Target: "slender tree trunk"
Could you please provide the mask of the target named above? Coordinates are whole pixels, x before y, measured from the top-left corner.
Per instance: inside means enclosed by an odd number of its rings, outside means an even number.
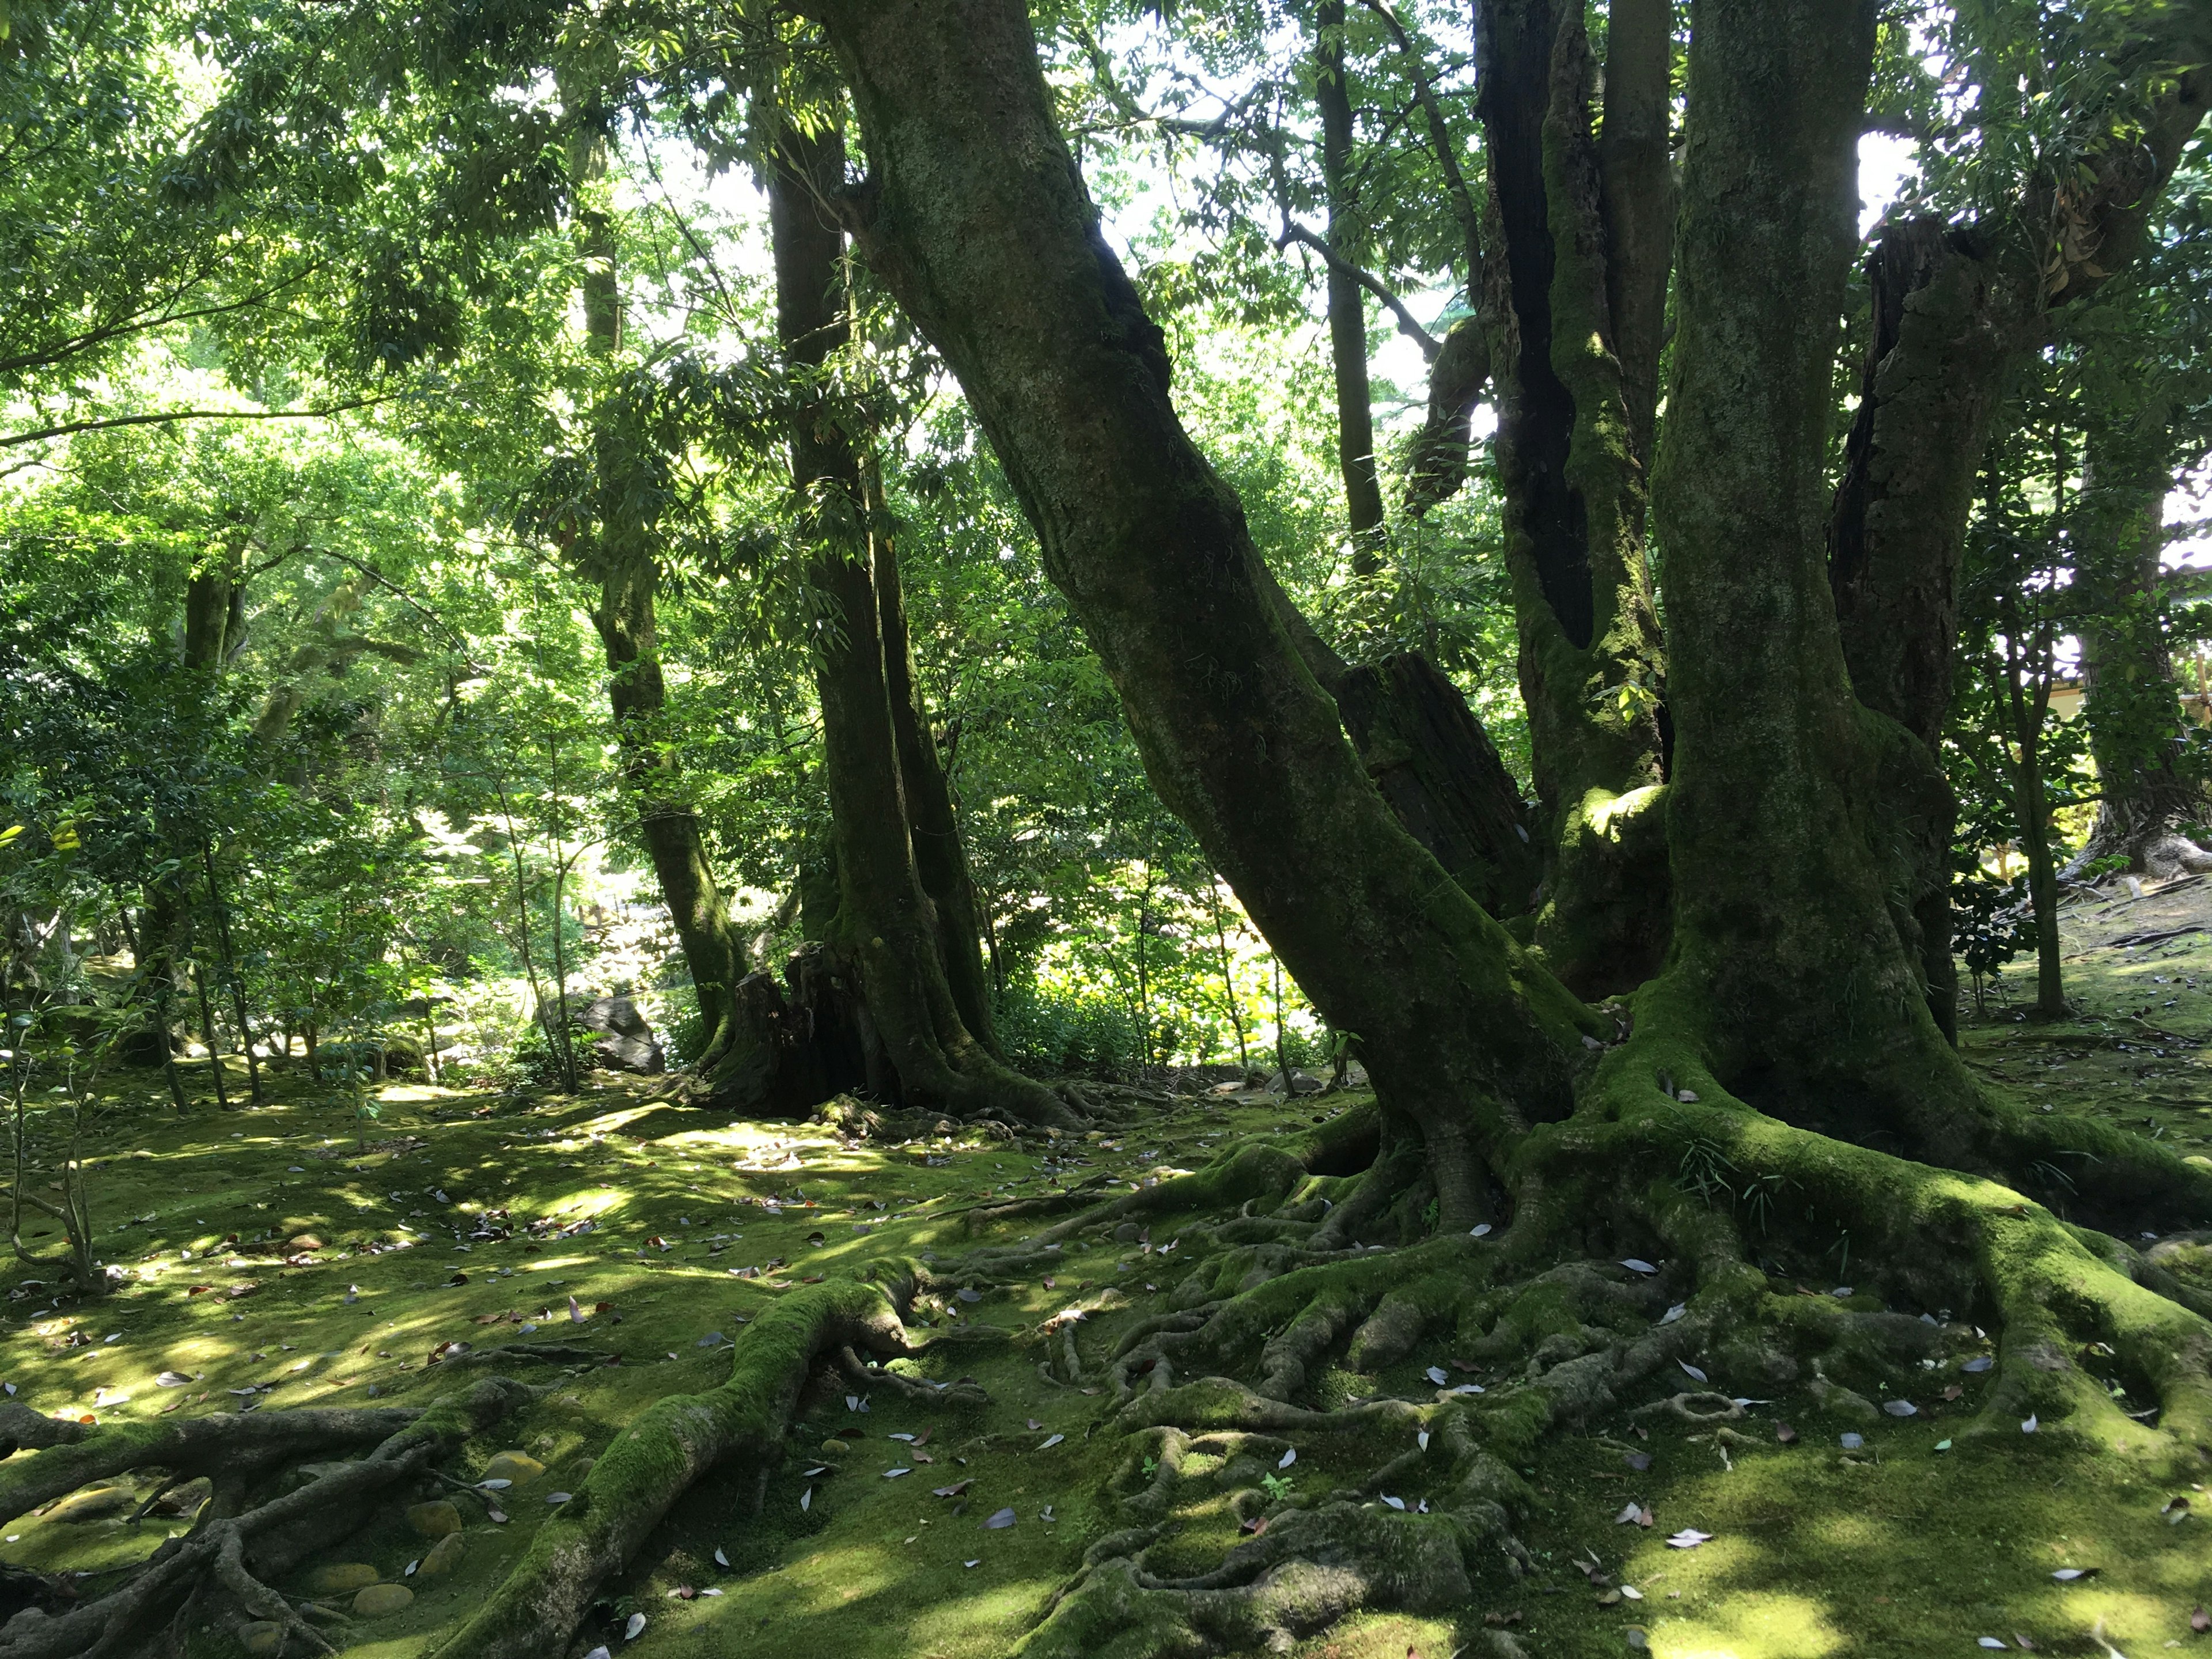
[[[1343,35],[1346,10],[1342,0],[1322,0],[1316,9],[1315,94],[1322,126],[1322,163],[1328,214],[1328,239],[1338,258],[1327,266],[1327,301],[1338,417],[1338,459],[1346,494],[1355,575],[1371,578],[1380,573],[1384,512],[1376,457],[1369,370],[1365,294],[1355,274],[1364,225],[1352,173],[1353,110],[1346,82]]]
[[[1605,153],[1626,173],[1609,192],[1591,122],[1592,64],[1580,6],[1559,0],[1495,0],[1478,10],[1478,48],[1492,190],[1485,304],[1501,420],[1495,445],[1521,642],[1520,674],[1539,799],[1547,817],[1547,895],[1535,933],[1557,973],[1585,995],[1629,989],[1655,971],[1665,951],[1667,857],[1658,789],[1664,777],[1662,653],[1644,549],[1646,388],[1634,375],[1654,376],[1668,258],[1663,144],[1669,37],[1663,22],[1644,19],[1613,43],[1620,118]],[[1626,307],[1630,334],[1620,336],[1612,313],[1616,294]],[[1620,218],[1620,235],[1608,237],[1607,207]]]
[[[1237,998],[1231,957],[1226,940],[1224,908],[1219,900],[1218,875],[1209,874],[1208,895],[1215,927],[1224,992],[1225,1005],[1237,1040],[1241,1066],[1249,1072],[1249,1049]]]
[[[697,814],[684,798],[674,736],[666,728],[666,694],[659,662],[655,602],[656,563],[649,521],[661,484],[652,474],[657,463],[622,396],[609,391],[594,415],[593,446],[599,505],[598,533],[580,561],[599,572],[602,596],[593,617],[610,668],[609,696],[620,750],[623,784],[692,979],[701,1024],[700,1066],[711,1066],[731,1039],[737,986],[748,971],[747,951],[712,867]],[[581,202],[574,229],[586,259],[581,295],[588,347],[603,363],[615,356],[622,341],[617,228],[612,216],[597,198],[607,168],[605,141],[590,132],[572,138],[568,162]]]
[[[814,653],[839,881],[838,945],[857,965],[867,1014],[906,1098],[972,1115],[989,1109],[1029,1121],[1072,1121],[1054,1095],[1000,1061],[963,1020],[950,981],[939,916],[919,873],[892,702],[877,560],[890,550],[872,531],[860,457],[826,392],[809,386],[790,429],[793,470],[805,537],[814,550],[810,580],[826,604]],[[786,131],[769,176],[780,335],[798,373],[817,376],[850,332],[842,263],[844,238],[829,205],[842,187],[843,143],[835,133],[804,135]]]
[[[2048,706],[2051,669],[2048,629],[2040,630],[2033,647],[2019,638],[2020,621],[2015,614],[2008,617],[2003,661],[2003,689],[2013,728],[2012,769],[2015,810],[2027,863],[2032,909],[2036,923],[2038,944],[2038,993],[2033,1012],[2039,1019],[2061,1019],[2068,1014],[2063,992],[2057,872],[2052,850],[2051,816],[2042,766],[2042,729]],[[2032,655],[2035,680],[2032,691],[2024,684],[2024,672]]]
[[[2095,827],[2080,858],[2125,857],[2131,870],[2160,878],[2212,869],[2212,855],[2188,836],[2185,827],[2202,821],[2209,810],[2204,782],[2185,771],[2185,726],[2168,642],[2161,590],[2165,499],[2172,485],[2166,401],[2154,396],[2130,421],[2092,420],[2085,456],[2083,489],[2070,522],[2089,620],[2081,631],[2087,720],[2101,797]]]
[[[256,1104],[261,1103],[263,1097],[258,1063],[254,1054],[243,980],[233,945],[227,908],[220,892],[211,846],[204,842],[202,852],[210,907],[216,926],[217,939],[224,972],[231,994],[242,1052],[248,1073],[250,1099]]]
[[[934,911],[949,989],[965,1029],[987,1049],[999,1054],[993,1000],[984,971],[976,901],[949,782],[920,700],[895,544],[880,526],[887,521],[874,465],[869,462],[863,473],[873,548],[872,566],[887,694],[916,873]]]
[[[1163,343],[1104,241],[1053,115],[1026,9],[1011,0],[916,0],[891,9],[836,0],[820,8],[854,91],[873,172],[852,214],[868,260],[957,374],[1041,540],[1046,567],[1101,654],[1158,793],[1184,821],[1331,1025],[1359,1033],[1379,1089],[1430,1146],[1447,1224],[1470,1224],[1493,1208],[1485,1165],[1529,1121],[1568,1109],[1566,1051],[1590,1016],[1534,964],[1396,821],[1346,738],[1336,707],[1302,660],[1234,495],[1199,455],[1173,414]]]
[[[210,1001],[205,985],[205,976],[197,959],[191,963],[191,974],[198,1001],[204,1041],[206,1048],[214,1089],[221,1109],[228,1110],[230,1105]]]

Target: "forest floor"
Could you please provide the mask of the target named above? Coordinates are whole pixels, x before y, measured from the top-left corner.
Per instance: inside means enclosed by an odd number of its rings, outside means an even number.
[[[0,1382],[41,1413],[147,1423],[165,1413],[426,1400],[495,1370],[556,1388],[464,1453],[448,1472],[471,1481],[502,1451],[544,1467],[502,1492],[447,1488],[463,1523],[458,1566],[433,1580],[402,1500],[284,1589],[307,1595],[345,1566],[416,1592],[401,1611],[353,1626],[348,1654],[403,1659],[427,1651],[506,1573],[545,1515],[629,1418],[658,1395],[712,1389],[728,1373],[728,1340],[785,1288],[875,1257],[909,1254],[948,1267],[973,1246],[1033,1232],[1036,1222],[973,1227],[971,1212],[1008,1197],[1109,1177],[1115,1187],[1200,1166],[1237,1138],[1282,1134],[1358,1097],[1200,1097],[1106,1131],[1018,1141],[963,1129],[898,1146],[846,1139],[823,1125],[713,1124],[653,1100],[645,1080],[598,1077],[581,1096],[513,1097],[392,1085],[364,1151],[349,1107],[311,1092],[295,1070],[263,1107],[173,1115],[149,1078],[118,1097],[99,1129],[91,1192],[101,1238],[129,1280],[102,1304],[61,1303],[16,1267],[0,1329]],[[1920,1414],[1871,1424],[1829,1419],[1802,1395],[1753,1403],[1743,1444],[1618,1418],[1546,1439],[1528,1473],[1545,1505],[1522,1523],[1539,1571],[1517,1581],[1496,1572],[1456,1619],[1364,1613],[1298,1648],[1304,1659],[1449,1659],[1490,1623],[1506,1623],[1540,1659],[1649,1651],[1667,1659],[1964,1655],[1987,1647],[2130,1658],[2199,1643],[2190,1614],[2212,1598],[2212,1514],[2197,1492],[2157,1486],[2052,1438],[1951,1443],[1987,1378],[1948,1369],[1895,1382]],[[1076,1297],[1112,1285],[1121,1296],[1079,1328],[1086,1365],[1174,1288],[1173,1219],[1154,1219],[1146,1237],[1077,1237],[1050,1277],[917,1313],[938,1326],[992,1326],[898,1368],[945,1382],[971,1375],[989,1392],[988,1407],[918,1412],[885,1393],[829,1398],[806,1416],[753,1514],[754,1479],[734,1469],[694,1489],[574,1642],[645,1658],[982,1658],[1007,1653],[1114,1519],[1103,1486],[1127,1454],[1105,1395],[1044,1380],[1038,1327]],[[2052,1109],[2094,1111],[2191,1151],[2212,1138],[2212,883],[2069,911],[2067,967],[2080,1018],[2038,1027],[1996,997],[1969,1021],[1965,1046],[1980,1073]],[[79,1574],[91,1595],[185,1522],[81,1496],[8,1528],[0,1560]],[[1441,1339],[1376,1376],[1330,1371],[1319,1394],[1435,1396],[1426,1370],[1455,1361]],[[1237,1538],[1237,1516],[1219,1497],[1173,1516],[1172,1555],[1201,1571]],[[1328,1486],[1405,1449],[1345,1437],[1314,1444],[1276,1480]],[[572,1370],[469,1358],[486,1347],[553,1340],[605,1356]],[[237,1652],[232,1632],[201,1631],[195,1654]],[[1711,1534],[1696,1548],[1667,1547],[1683,1527]],[[1594,1590],[1578,1557],[1625,1588]],[[1506,1382],[1462,1364],[1452,1381]]]

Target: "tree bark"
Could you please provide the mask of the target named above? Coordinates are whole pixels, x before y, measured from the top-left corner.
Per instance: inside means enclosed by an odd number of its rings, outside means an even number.
[[[1536,789],[1546,814],[1547,896],[1535,933],[1556,972],[1583,995],[1626,990],[1656,971],[1667,944],[1666,850],[1657,799],[1666,773],[1662,718],[1664,663],[1644,548],[1645,475],[1638,443],[1649,441],[1650,402],[1631,373],[1656,374],[1656,305],[1663,309],[1669,237],[1633,216],[1664,209],[1626,198],[1664,185],[1664,112],[1668,32],[1642,40],[1634,26],[1613,47],[1626,80],[1609,149],[1626,174],[1612,191],[1624,234],[1609,238],[1601,150],[1591,132],[1589,53],[1580,8],[1553,0],[1498,0],[1479,9],[1477,46],[1491,179],[1485,301],[1501,422],[1493,448],[1506,503],[1506,547],[1521,638],[1520,682],[1529,715]],[[1624,342],[1613,324],[1613,294],[1622,296],[1632,332]]]
[[[1880,809],[1895,726],[1869,721],[1852,694],[1823,559],[1826,491],[1823,480],[1837,320],[1855,237],[1855,150],[1872,52],[1875,6],[1802,0],[1697,0],[1690,62],[1691,126],[1679,234],[1674,372],[1657,470],[1656,505],[1667,550],[1675,750],[1668,812],[1676,904],[1668,1000],[1700,1031],[1722,1085],[1765,1110],[1853,1139],[1893,1136],[1910,1155],[1972,1168],[1972,1085],[1936,1027],[1887,902],[1891,827]]]
[[[888,696],[916,873],[933,908],[949,988],[964,1027],[986,1049],[1000,1054],[992,994],[982,954],[979,909],[949,782],[920,698],[895,547],[889,536],[879,532],[873,568]],[[872,465],[864,475],[873,525],[884,522]]]
[[[1566,1048],[1593,1020],[1459,888],[1394,817],[1343,733],[1337,708],[1301,659],[1234,495],[1202,459],[1173,414],[1164,343],[1109,248],[1054,118],[1026,9],[1013,0],[827,0],[818,7],[852,85],[873,172],[848,208],[869,262],[956,373],[1040,538],[1047,569],[1102,656],[1156,790],[1185,822],[1333,1028],[1358,1035],[1378,1086],[1429,1144],[1446,1224],[1468,1224],[1492,1208],[1485,1160],[1502,1156],[1522,1126],[1568,1109]]]
[[[2134,257],[2183,148],[2212,103],[2212,74],[2201,68],[2185,72],[2155,105],[2143,132],[2093,153],[2063,185],[2044,180],[1996,225],[1957,229],[1921,220],[1887,227],[1869,264],[1872,310],[1868,358],[1828,531],[1831,577],[1848,666],[1860,702],[1904,729],[1893,742],[1888,810],[1899,828],[1893,912],[1940,1029],[1955,1039],[1956,975],[1950,949],[1949,850],[1957,810],[1936,757],[1950,699],[1956,631],[1955,592],[1975,474],[1986,445],[1990,417],[2008,368],[2046,339],[2052,310],[2094,293]]]
[[[844,297],[843,236],[831,205],[843,185],[843,144],[836,133],[780,133],[769,179],[780,337],[801,382],[790,438],[793,482],[811,555],[809,580],[826,602],[814,653],[840,890],[834,946],[857,975],[871,1022],[903,1100],[973,1115],[989,1111],[1034,1121],[1073,1121],[1050,1091],[1006,1066],[963,1021],[949,979],[945,939],[918,869],[884,629],[886,613],[900,624],[899,674],[907,675],[902,621],[889,566],[892,550],[878,534],[858,453],[822,380],[851,325]],[[965,952],[975,956],[971,910]],[[912,719],[911,683],[902,700]],[[920,764],[918,728],[910,739]]]

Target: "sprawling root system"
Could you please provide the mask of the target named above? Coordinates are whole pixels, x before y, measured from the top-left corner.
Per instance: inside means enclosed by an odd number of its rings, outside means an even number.
[[[704,1394],[665,1396],[629,1424],[497,1589],[436,1650],[440,1659],[522,1659],[565,1651],[595,1597],[631,1562],[688,1487],[720,1465],[744,1468],[763,1488],[812,1388],[845,1389],[858,1378],[919,1404],[957,1408],[980,1394],[900,1378],[882,1362],[925,1352],[903,1322],[919,1294],[1033,1279],[1071,1238],[1143,1235],[1173,1285],[1164,1306],[1127,1323],[1094,1319],[1119,1299],[1108,1289],[1014,1336],[1048,1383],[1105,1393],[1124,1454],[1106,1493],[1115,1519],[1024,1640],[1024,1655],[1091,1659],[1279,1650],[1364,1607],[1431,1613],[1507,1596],[1530,1559],[1516,1533],[1533,1501],[1520,1471],[1547,1432],[1664,1414],[1725,1438],[1748,1402],[1794,1390],[1838,1413],[1875,1418],[1886,1376],[1997,1343],[1974,1433],[2018,1433],[2021,1423],[2160,1466],[2198,1465],[2212,1445],[2212,1328],[2186,1265],[2206,1254],[2185,1234],[2147,1248],[2071,1222],[2007,1186],[1834,1140],[1755,1112],[1634,1037],[1594,1059],[1576,1116],[1533,1131],[1487,1177],[1506,1200],[1507,1224],[1443,1234],[1432,1162],[1370,1105],[1292,1136],[1230,1147],[1204,1170],[1099,1202],[1068,1198],[975,1212],[978,1228],[1065,1211],[1021,1243],[981,1245],[956,1264],[899,1261],[788,1291],[736,1340],[728,1381]],[[269,1412],[78,1432],[25,1413],[0,1428],[28,1450],[0,1466],[0,1510],[9,1517],[97,1479],[145,1469],[215,1484],[194,1524],[104,1595],[67,1606],[33,1593],[0,1632],[0,1659],[149,1653],[189,1620],[274,1620],[294,1653],[332,1647],[334,1615],[268,1588],[533,1393],[493,1376],[422,1410]],[[1340,1385],[1423,1353],[1449,1357],[1420,1391],[1352,1395]],[[2173,1203],[2200,1177],[2148,1147],[2142,1179]],[[1199,1551],[1176,1519],[1199,1512],[1234,1525]],[[1496,1656],[1522,1651],[1508,1632],[1481,1635]],[[337,1455],[305,1482],[294,1470]]]

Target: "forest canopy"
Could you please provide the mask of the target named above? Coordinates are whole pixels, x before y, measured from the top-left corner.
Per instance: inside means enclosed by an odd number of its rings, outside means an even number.
[[[2212,1449],[2212,1158],[2193,1154],[2202,1043],[2187,959],[2212,859],[2212,10],[2166,0],[1474,0],[351,3],[0,1],[0,853],[12,1252],[27,1379],[70,1358],[75,1320],[143,1304],[179,1390],[281,1343],[159,1269],[262,1249],[336,1365],[268,1410],[260,1383],[103,1410],[1,1405],[0,1501],[12,1517],[138,1482],[101,1554],[0,1551],[0,1656],[342,1650],[384,1628],[441,1659],[737,1642],[748,1581],[845,1551],[922,1601],[881,1506],[815,1513],[871,1391],[995,1470],[1011,1426],[1085,1428],[1018,1588],[944,1639],[963,1653],[1600,1652],[1830,1652],[1757,1598],[1694,1630],[1579,1539],[1571,1627],[1514,1610],[1565,1568],[1556,1461],[1698,1446],[1872,1472],[1875,1425],[1999,1483],[2033,1455],[2101,1504],[2199,1476]],[[2179,1535],[2125,1593],[2049,1616],[2045,1644],[2187,1639],[2203,1562]],[[570,1492],[510,1527],[492,1451],[538,1431]],[[2176,1084],[2153,1112],[2027,1072],[2091,1056]],[[411,1528],[444,1551],[448,1606],[376,1565]],[[594,1291],[494,1305],[547,1249]],[[447,1222],[469,1263],[434,1287],[404,1261]],[[684,1318],[734,1297],[709,1343],[637,1286],[686,1278]],[[504,1341],[453,1337],[431,1304],[463,1289]],[[736,1566],[698,1525],[713,1493],[751,1529]],[[259,1172],[222,1200],[174,1195],[236,1153]],[[373,1216],[410,1162],[441,1209]],[[2014,1601],[1907,1591],[1951,1620]],[[788,1609],[767,1645],[820,1645]]]

